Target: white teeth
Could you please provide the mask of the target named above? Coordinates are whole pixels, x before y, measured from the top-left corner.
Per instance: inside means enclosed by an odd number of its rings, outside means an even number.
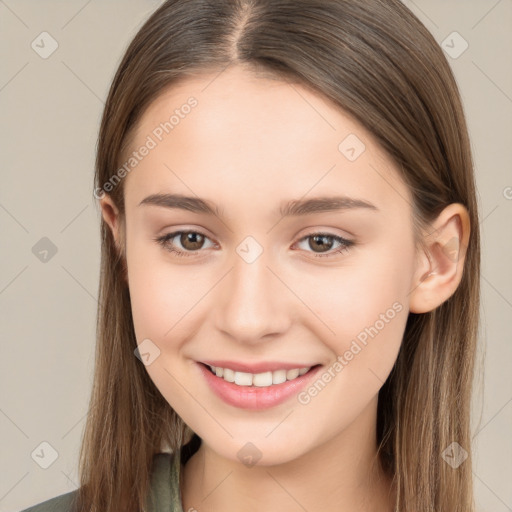
[[[285,382],[287,379],[287,371],[285,370],[279,370],[272,372],[272,384],[279,384]]]
[[[249,373],[241,372],[235,372],[235,384],[242,386],[251,386],[252,384],[253,375]]]
[[[298,369],[287,370],[286,376],[287,380],[291,380],[299,376],[300,372],[300,370]]]
[[[254,374],[252,378],[252,382],[253,386],[264,387],[272,385],[273,378],[272,377],[272,372],[269,371],[267,372],[256,374]]]
[[[216,376],[222,378],[228,382],[232,382],[240,386],[246,386],[267,387],[273,385],[282,383],[288,380],[293,380],[300,376],[304,375],[311,367],[298,368],[289,370],[284,370],[269,371],[257,374],[253,374],[245,372],[237,372],[227,368],[208,366]]]
[[[235,373],[233,370],[226,368],[227,369],[223,369],[223,378],[228,382],[234,382],[235,380]],[[215,367],[211,367],[211,368],[215,370]]]

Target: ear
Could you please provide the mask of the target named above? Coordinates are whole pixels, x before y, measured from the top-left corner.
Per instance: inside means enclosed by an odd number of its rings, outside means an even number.
[[[125,252],[123,228],[124,229],[120,213],[112,198],[108,194],[104,194],[100,200],[100,204],[102,216],[112,233],[118,252],[122,255],[123,275],[123,279],[128,283],[126,259],[124,255]]]
[[[461,280],[463,272],[465,257],[470,235],[470,222],[467,210],[461,203],[452,203],[445,208],[431,225],[430,233],[425,236],[425,247],[418,256],[410,294],[409,311],[415,313],[423,313],[432,311],[448,299],[456,290]]]
[[[121,237],[120,218],[119,211],[117,207],[112,199],[108,194],[104,194],[100,200],[100,204],[102,216],[104,220],[109,227],[111,231],[115,241],[115,242],[119,249],[121,246]]]

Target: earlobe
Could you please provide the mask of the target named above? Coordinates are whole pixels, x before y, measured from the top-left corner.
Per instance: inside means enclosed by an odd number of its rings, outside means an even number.
[[[423,313],[432,311],[448,299],[456,290],[462,277],[466,251],[469,242],[470,228],[469,216],[466,208],[461,203],[452,203],[445,208],[431,226],[431,231],[425,238],[425,250],[418,259],[410,295],[409,310],[414,313]]]

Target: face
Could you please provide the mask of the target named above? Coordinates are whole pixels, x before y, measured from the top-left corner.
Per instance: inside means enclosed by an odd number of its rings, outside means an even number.
[[[187,424],[217,453],[235,461],[251,449],[267,464],[290,461],[342,434],[350,425],[357,424],[376,403],[378,393],[396,361],[408,315],[415,261],[410,192],[391,162],[361,125],[321,96],[298,85],[260,77],[240,68],[229,68],[215,78],[215,74],[188,79],[164,93],[144,112],[129,150],[138,152],[137,163],[124,179],[126,214],[125,236],[128,279],[136,338],[146,354],[146,370],[160,392]],[[203,363],[207,361],[229,370],[216,377]],[[191,197],[179,204],[167,194]],[[303,376],[292,370],[313,367]],[[197,204],[200,198],[212,211]]]

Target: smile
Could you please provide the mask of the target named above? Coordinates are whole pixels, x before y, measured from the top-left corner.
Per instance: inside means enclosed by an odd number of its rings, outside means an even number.
[[[257,373],[253,373],[238,371],[229,368],[196,362],[196,366],[210,391],[224,402],[232,406],[243,409],[260,410],[271,408],[289,400],[307,386],[322,367],[321,363],[310,367],[282,369]]]
[[[298,368],[288,370],[282,369],[274,371],[269,371],[255,374],[246,372],[235,371],[229,368],[225,368],[208,365],[212,373],[228,382],[233,383],[239,386],[247,386],[266,387],[283,383],[284,382],[293,380],[309,371],[311,367]]]

